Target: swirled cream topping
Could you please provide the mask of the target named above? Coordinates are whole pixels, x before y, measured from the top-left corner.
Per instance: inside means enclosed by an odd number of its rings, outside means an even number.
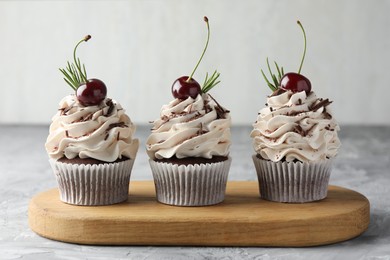
[[[200,94],[194,99],[190,97],[185,100],[176,99],[161,108],[160,119],[153,122],[153,126],[152,133],[146,141],[147,153],[151,159],[157,159],[170,158],[176,156],[177,158],[196,157],[211,158],[214,156],[228,156],[231,142],[230,128],[231,120],[229,112],[222,107],[208,94]]]
[[[311,92],[307,95],[305,91],[294,93],[289,91],[280,94],[276,93],[267,99],[267,107],[260,110],[251,135],[254,140],[254,148],[257,154],[264,159],[276,162],[284,159],[289,162],[296,159],[303,162],[323,160],[334,157],[337,153],[340,143],[337,133],[339,127],[328,107],[331,102],[327,99],[317,98],[314,92]]]
[[[54,159],[59,159],[63,157],[70,159],[77,157],[84,158],[92,158],[103,161],[109,162],[113,162],[119,159],[123,156],[134,159],[139,145],[138,139],[133,139],[133,135],[135,131],[135,127],[121,106],[112,99],[106,98],[97,106],[82,106],[74,95],[68,95],[60,101],[58,113],[53,117],[50,128],[50,132],[45,145],[47,151],[50,157]]]

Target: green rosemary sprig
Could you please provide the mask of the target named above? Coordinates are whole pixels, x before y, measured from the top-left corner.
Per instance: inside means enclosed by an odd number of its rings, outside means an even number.
[[[83,42],[87,42],[91,37],[89,34],[77,43],[74,49],[73,54],[74,63],[67,62],[67,65],[65,69],[61,68],[59,69],[62,73],[64,75],[64,79],[65,81],[72,89],[77,90],[77,89],[81,84],[86,82],[87,80],[87,73],[85,68],[85,64],[81,65],[80,59],[76,56],[76,52],[79,45]]]
[[[280,84],[281,78],[282,78],[284,74],[284,70],[283,67],[279,67],[277,63],[274,61],[275,66],[277,70],[278,75],[276,76],[272,71],[269,62],[268,57],[266,60],[269,73],[270,73],[273,84],[268,79],[263,70],[261,68],[261,72],[267,84],[272,91],[273,91],[277,90]]]
[[[216,69],[210,78],[208,78],[208,73],[206,73],[206,75],[201,91],[202,89],[202,93],[206,93],[218,84],[221,82],[218,79],[220,75],[220,74]]]

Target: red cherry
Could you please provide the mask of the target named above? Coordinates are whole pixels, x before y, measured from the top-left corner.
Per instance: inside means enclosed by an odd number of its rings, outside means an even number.
[[[311,93],[311,84],[309,80],[304,76],[300,74],[292,72],[288,73],[287,73],[281,78],[280,87],[281,89],[286,90],[290,90],[295,93],[295,92],[299,92],[304,91],[307,93]]]
[[[175,80],[172,86],[172,95],[176,98],[182,99],[186,99],[189,97],[194,98],[198,97],[196,96],[201,93],[201,88],[199,84],[196,80],[192,78],[188,81],[186,80],[190,77],[186,76],[183,76]]]
[[[88,79],[86,83],[82,83],[77,89],[76,91],[76,95],[79,102],[84,106],[92,106],[100,104],[105,98],[107,93],[107,89],[105,85],[101,80],[97,79]]]

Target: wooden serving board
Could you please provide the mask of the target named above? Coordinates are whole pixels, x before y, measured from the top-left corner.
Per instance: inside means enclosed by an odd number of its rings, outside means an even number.
[[[369,202],[366,197],[354,191],[330,185],[327,199],[317,202],[302,204],[289,204],[265,201],[259,198],[258,182],[229,182],[227,188],[227,194],[224,202],[215,206],[199,207],[180,207],[164,205],[156,202],[153,182],[149,181],[140,182],[132,181],[130,187],[130,193],[128,201],[116,205],[93,207],[68,205],[60,201],[57,188],[36,195],[31,201],[29,207],[29,224],[32,230],[44,237],[61,241],[80,244],[107,245],[177,245],[208,246],[275,246],[279,247],[292,246],[296,247],[321,245],[335,243],[353,238],[363,233],[367,229],[369,222]]]

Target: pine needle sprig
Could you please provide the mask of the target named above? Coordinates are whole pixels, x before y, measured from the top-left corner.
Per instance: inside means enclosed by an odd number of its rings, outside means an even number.
[[[206,93],[213,88],[218,84],[220,83],[220,79],[219,81],[218,79],[220,75],[220,74],[216,69],[209,79],[208,74],[207,72],[206,75],[201,91],[202,89],[202,93]]]
[[[272,84],[270,80],[269,81],[263,70],[261,68],[261,72],[267,84],[272,91],[273,91],[277,90],[280,84],[281,78],[282,78],[284,74],[284,70],[283,67],[279,67],[279,65],[274,61],[275,66],[277,71],[277,76],[273,73],[269,63],[269,59],[267,57],[266,61],[268,70],[271,76],[272,82]]]

